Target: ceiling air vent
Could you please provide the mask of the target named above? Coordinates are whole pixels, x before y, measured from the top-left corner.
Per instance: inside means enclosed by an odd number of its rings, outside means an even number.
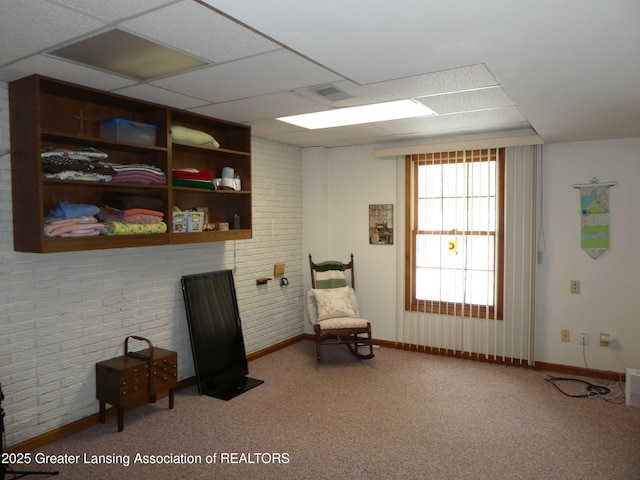
[[[353,96],[347,93],[340,90],[333,86],[326,86],[314,90],[315,93],[332,102],[344,100],[351,98],[353,98]]]

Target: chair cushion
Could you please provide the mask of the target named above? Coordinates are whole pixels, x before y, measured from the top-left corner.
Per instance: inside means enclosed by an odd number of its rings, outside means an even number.
[[[350,317],[336,317],[316,322],[322,330],[334,329],[347,328],[367,328],[368,322],[366,319]]]
[[[339,317],[359,317],[359,313],[355,293],[351,287],[339,287],[341,288],[321,289],[312,289],[318,312],[318,321]]]

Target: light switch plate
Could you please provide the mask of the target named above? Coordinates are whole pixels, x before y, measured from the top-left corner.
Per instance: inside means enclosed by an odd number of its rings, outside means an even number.
[[[276,263],[274,266],[274,276],[276,277],[283,276],[285,272],[285,264],[283,263]]]

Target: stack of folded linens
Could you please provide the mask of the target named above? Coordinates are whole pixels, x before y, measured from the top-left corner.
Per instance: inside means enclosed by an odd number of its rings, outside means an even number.
[[[177,186],[195,188],[202,188],[215,190],[215,186],[213,182],[213,175],[211,171],[207,170],[198,170],[194,168],[185,168],[183,169],[176,169],[172,170],[172,185]]]

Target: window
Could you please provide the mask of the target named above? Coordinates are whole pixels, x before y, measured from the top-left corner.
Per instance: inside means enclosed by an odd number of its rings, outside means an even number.
[[[407,180],[407,212],[405,306],[407,310],[462,316],[502,319],[503,278],[504,166],[504,149],[479,150],[413,155],[406,156]]]

